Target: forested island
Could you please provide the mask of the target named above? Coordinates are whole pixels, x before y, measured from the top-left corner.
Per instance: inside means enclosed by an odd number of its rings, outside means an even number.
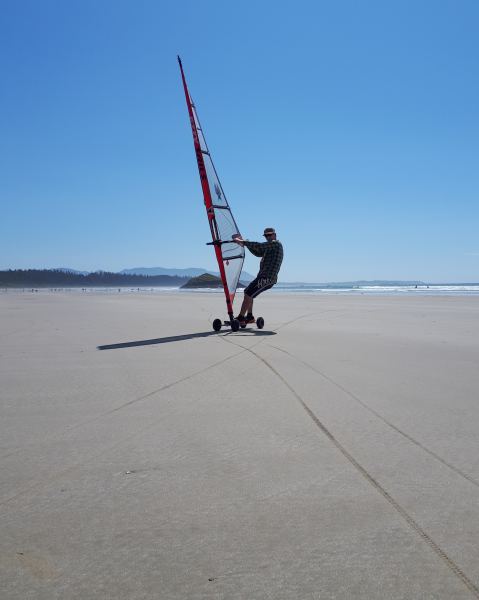
[[[184,285],[180,286],[185,289],[208,288],[222,288],[223,284],[221,278],[214,275],[207,273],[203,273],[205,274],[189,279]],[[238,288],[244,288],[245,286],[240,282],[238,282]]]
[[[0,271],[0,287],[6,288],[31,287],[121,287],[129,286],[142,287],[180,287],[188,281],[189,277],[162,275],[153,276],[115,273],[101,271],[85,274],[68,271],[52,269],[41,270],[37,269],[20,270],[14,270]]]

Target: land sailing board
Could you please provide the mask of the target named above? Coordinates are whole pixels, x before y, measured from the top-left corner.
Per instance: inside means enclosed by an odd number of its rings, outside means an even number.
[[[223,322],[219,319],[215,319],[213,322],[213,328],[215,331],[219,331],[223,325],[230,326],[233,331],[238,331],[241,327],[241,329],[245,329],[249,325],[257,324],[256,325],[258,329],[263,329],[264,325],[264,321],[263,317],[259,317],[252,321],[248,321],[240,322],[237,318],[232,321],[225,321]]]

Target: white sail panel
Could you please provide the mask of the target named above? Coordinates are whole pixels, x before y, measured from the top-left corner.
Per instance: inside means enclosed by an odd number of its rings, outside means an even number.
[[[196,107],[192,104],[195,125],[206,174],[211,201],[211,208],[214,212],[213,228],[212,232],[214,240],[220,242],[228,292],[232,302],[234,298],[243,265],[245,254],[244,248],[231,241],[234,235],[241,235],[233,216],[212,160],[196,110]]]

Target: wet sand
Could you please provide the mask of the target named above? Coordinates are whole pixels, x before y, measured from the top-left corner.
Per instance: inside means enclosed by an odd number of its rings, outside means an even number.
[[[255,313],[265,317],[266,329],[213,333],[210,322],[224,313],[221,294],[189,293],[85,293],[79,292],[0,293],[0,596],[2,600],[105,599],[287,599],[479,599],[479,299],[462,297],[426,297],[322,296],[266,294],[257,300]]]

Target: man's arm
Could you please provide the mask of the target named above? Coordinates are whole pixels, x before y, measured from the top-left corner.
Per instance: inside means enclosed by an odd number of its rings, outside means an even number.
[[[240,235],[241,234],[234,234],[233,233],[232,238],[234,241],[236,243],[241,246],[244,246],[245,244],[245,239],[244,241]]]
[[[245,240],[238,234],[233,234],[232,238],[234,242],[241,246],[246,246],[254,255],[260,257],[265,253],[261,249],[262,244],[256,242],[252,242]]]
[[[242,246],[246,246],[249,250],[254,256],[260,257],[264,256],[266,250],[271,244],[271,242],[252,242],[244,239],[238,234],[232,235],[232,238],[235,242]]]
[[[253,255],[257,257],[260,257],[264,256],[266,249],[265,247],[267,243],[253,242],[245,240],[244,244]]]

